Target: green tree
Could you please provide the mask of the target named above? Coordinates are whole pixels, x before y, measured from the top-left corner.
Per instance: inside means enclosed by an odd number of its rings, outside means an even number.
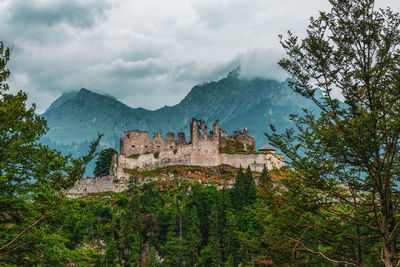
[[[223,230],[223,250],[226,261],[226,265],[231,266],[237,266],[239,258],[238,257],[238,251],[240,247],[240,241],[237,234],[238,230],[237,222],[233,213],[229,211],[227,214],[226,218],[226,222],[225,226]]]
[[[232,194],[233,198],[232,201],[235,205],[236,209],[241,209],[246,206],[254,202],[257,196],[256,187],[256,185],[251,172],[250,168],[248,166],[246,173],[243,173],[242,169],[240,169],[235,180],[235,184],[234,185]]]
[[[6,67],[11,51],[0,42],[0,262],[5,264],[26,265],[38,264],[44,261],[43,252],[47,250],[53,253],[63,253],[61,249],[55,249],[60,243],[61,237],[57,230],[62,223],[62,218],[67,215],[67,210],[62,209],[65,192],[78,179],[83,175],[86,165],[93,158],[100,136],[92,143],[88,155],[77,159],[67,156],[63,156],[60,152],[40,144],[39,140],[48,130],[45,120],[35,113],[35,104],[28,108],[26,106],[27,94],[21,91],[15,94],[7,93],[8,86],[5,82],[11,72]]]
[[[281,38],[281,43],[287,54],[279,63],[293,79],[289,84],[295,91],[314,102],[320,113],[317,115],[305,109],[303,117],[295,115],[291,117],[299,131],[288,130],[283,134],[273,133],[267,136],[287,157],[293,171],[284,183],[286,190],[281,195],[287,197],[283,203],[292,205],[286,215],[297,218],[289,234],[300,254],[302,250],[322,257],[328,261],[356,266],[377,265],[380,258],[385,266],[395,266],[399,264],[398,233],[400,221],[399,207],[400,153],[400,16],[389,8],[376,10],[374,0],[329,0],[333,8],[328,12],[320,12],[319,18],[311,18],[306,37],[301,40],[289,32],[287,39]],[[333,97],[334,90],[340,91],[344,100],[343,104]],[[280,221],[288,225],[289,221]]]
[[[274,189],[272,180],[268,170],[265,165],[259,179],[258,186],[257,191],[258,189],[258,194],[262,200],[265,204],[272,204],[271,202],[273,201],[275,193],[276,193]]]
[[[189,225],[187,230],[186,239],[189,245],[189,249],[192,256],[192,265],[196,265],[199,254],[199,250],[201,245],[202,238],[200,230],[200,221],[197,213],[197,209],[194,205],[190,210],[190,220]]]
[[[221,235],[219,227],[221,218],[221,213],[220,215],[218,207],[216,204],[212,206],[209,222],[209,231],[208,242],[206,246],[202,249],[199,260],[200,266],[213,266],[217,267],[222,265],[222,251],[220,239]]]
[[[121,219],[120,243],[120,247],[124,255],[122,256],[125,261],[131,266],[140,266],[141,258],[141,252],[143,244],[142,232],[144,227],[142,217],[140,210],[140,197],[137,182],[137,178],[131,177],[129,184],[128,194],[129,200],[128,205],[122,214]]]
[[[114,155],[119,153],[114,149],[112,148],[106,148],[101,151],[98,156],[97,160],[95,162],[95,167],[93,173],[96,177],[109,175],[110,173],[110,168],[112,163],[112,159]]]
[[[272,180],[268,170],[264,164],[264,167],[259,179],[259,186],[264,189],[267,190],[271,188],[272,184]]]
[[[106,267],[111,266],[116,266],[118,257],[118,249],[117,242],[114,240],[113,240],[108,244],[107,249],[105,253],[104,260],[104,262]]]

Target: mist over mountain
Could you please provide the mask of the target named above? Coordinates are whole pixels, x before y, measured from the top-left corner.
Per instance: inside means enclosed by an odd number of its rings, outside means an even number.
[[[287,81],[280,82],[258,78],[250,79],[241,79],[237,68],[221,80],[194,86],[185,98],[179,103],[173,106],[168,106],[152,111],[141,108],[132,108],[109,96],[98,94],[83,88],[77,92],[64,93],[60,98],[53,102],[43,115],[47,121],[50,129],[46,136],[42,138],[42,142],[60,150],[65,153],[71,152],[75,155],[79,155],[87,151],[89,142],[95,138],[99,131],[104,134],[100,147],[113,147],[119,151],[119,140],[125,130],[139,129],[148,131],[151,139],[153,131],[161,131],[164,137],[167,132],[185,132],[187,141],[189,138],[189,123],[193,117],[205,120],[210,127],[218,118],[220,122],[220,127],[230,134],[235,130],[246,128],[250,129],[250,134],[256,137],[256,148],[260,147],[267,141],[264,132],[269,131],[269,124],[273,124],[279,132],[294,125],[289,121],[289,114],[301,112],[301,108],[314,108],[310,101],[293,92],[287,85]],[[86,172],[90,174],[92,167]]]

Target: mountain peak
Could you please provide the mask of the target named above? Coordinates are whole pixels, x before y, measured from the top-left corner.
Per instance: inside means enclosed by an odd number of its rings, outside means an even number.
[[[94,92],[90,90],[85,88],[81,88],[78,93],[77,95],[78,95],[86,97],[94,97],[109,98],[115,100],[117,99],[115,97],[108,94],[102,94],[95,92]]]
[[[113,104],[115,102],[113,101],[118,101],[115,97],[105,94],[105,95],[97,93],[85,88],[81,88],[79,91],[75,91],[65,92],[50,105],[49,108],[42,114],[47,114],[52,111],[53,111],[68,102],[75,102],[77,101],[82,104],[84,102],[88,104],[91,104],[108,102],[112,101]]]
[[[92,91],[90,91],[90,90],[85,88],[81,88],[79,91],[80,93],[83,92],[88,92],[92,93]]]
[[[81,88],[78,93],[78,95],[100,95],[96,93],[95,92],[91,91],[90,90],[85,88]]]

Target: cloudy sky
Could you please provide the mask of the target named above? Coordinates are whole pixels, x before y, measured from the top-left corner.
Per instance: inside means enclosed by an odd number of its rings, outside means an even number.
[[[277,36],[289,30],[300,36],[304,35],[309,16],[318,16],[318,10],[329,10],[328,0],[137,0],[0,0],[0,39],[8,46],[13,46],[12,58],[9,66],[12,72],[9,82],[13,91],[20,89],[28,92],[30,101],[37,103],[37,109],[40,114],[58,97],[64,92],[78,90],[83,87],[101,93],[108,93],[131,107],[142,107],[153,109],[178,103],[195,84],[219,79],[236,66],[241,65],[243,76],[248,78],[257,76],[282,80],[287,77],[279,68],[276,63],[283,55]],[[377,0],[377,6],[382,7],[391,6],[395,11],[400,11],[400,0]]]

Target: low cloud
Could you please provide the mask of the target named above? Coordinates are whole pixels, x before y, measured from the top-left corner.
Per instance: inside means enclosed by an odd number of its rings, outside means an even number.
[[[272,79],[276,80],[281,81],[287,78],[287,74],[285,72],[278,64],[279,60],[285,56],[283,50],[275,49],[258,48],[256,49],[249,50],[239,55],[241,68],[240,77],[247,78],[251,79],[257,77],[268,79]]]
[[[172,71],[173,78],[178,81],[182,81],[187,80],[199,83],[217,80],[240,65],[240,62],[237,57],[230,60],[221,62],[214,62],[208,63],[191,61],[175,65]]]
[[[107,93],[133,107],[141,107],[153,109],[178,103],[190,90],[196,84],[218,80],[237,67],[241,65],[241,78],[249,78],[259,77],[283,81],[287,75],[276,63],[284,56],[277,36],[291,29],[295,35],[304,36],[309,16],[318,16],[318,10],[326,10],[330,7],[328,1],[303,0],[305,1],[255,0],[250,2],[245,0],[179,0],[161,1],[157,0],[135,1],[110,0],[0,0],[0,39],[8,46],[14,47],[9,66],[11,73],[9,83],[13,91],[21,89],[29,93],[29,101],[37,103],[38,112],[43,112],[58,96],[67,91],[76,91],[83,87],[102,93]],[[379,7],[390,5],[395,10],[400,10],[400,2],[393,0],[382,0]]]
[[[168,68],[165,64],[154,59],[149,59],[134,61],[126,61],[122,59],[117,59],[115,61],[97,66],[91,67],[90,71],[94,72],[100,75],[108,75],[117,76],[122,79],[128,79],[145,78],[151,76],[156,76],[167,72]]]

